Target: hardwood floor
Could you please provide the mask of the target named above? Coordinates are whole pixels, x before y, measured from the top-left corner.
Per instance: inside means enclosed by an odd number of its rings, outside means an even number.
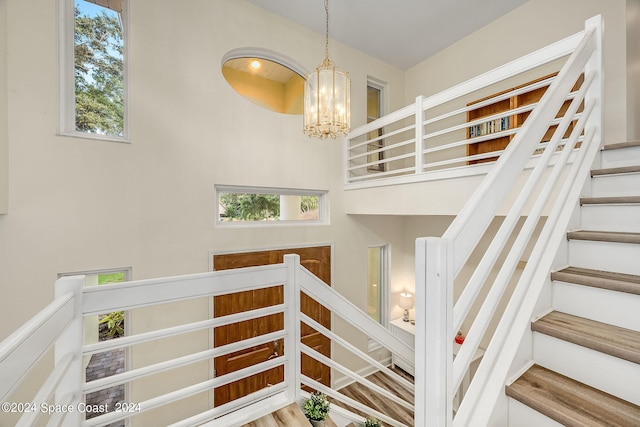
[[[244,425],[241,427],[302,427],[311,425],[300,408],[296,403],[293,403],[272,413]],[[325,421],[325,427],[336,427],[336,425],[329,417]]]
[[[407,425],[413,425],[414,416],[413,412],[385,398],[378,393],[358,383],[353,383],[339,390],[344,395],[379,411],[384,414],[401,422]],[[367,377],[373,383],[391,392],[404,400],[413,404],[414,398],[413,392],[406,389],[391,378],[381,372],[377,372]],[[360,415],[365,417],[370,414],[365,414],[340,402],[332,401],[334,405],[340,406]],[[413,383],[413,377],[399,368],[395,368],[394,371]]]

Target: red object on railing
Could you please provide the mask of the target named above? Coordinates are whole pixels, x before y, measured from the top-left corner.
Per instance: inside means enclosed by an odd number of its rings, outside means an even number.
[[[465,338],[463,334],[460,332],[458,332],[454,339],[455,343],[460,344],[462,344],[463,343]]]

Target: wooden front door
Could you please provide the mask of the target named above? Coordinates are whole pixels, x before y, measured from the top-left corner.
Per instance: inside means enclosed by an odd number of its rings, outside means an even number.
[[[286,254],[298,254],[302,265],[330,286],[331,282],[331,248],[327,246],[215,255],[213,259],[214,270],[220,270],[282,263]],[[283,303],[283,285],[265,289],[242,292],[214,297],[214,317],[217,317]],[[231,325],[214,328],[214,346],[219,346],[283,329],[284,321],[282,313],[251,320],[235,323]],[[284,350],[282,339],[265,345],[257,346],[213,359],[216,376],[223,375],[266,360],[273,355],[282,355]],[[281,366],[215,389],[214,394],[214,405],[218,406],[284,380],[284,370]],[[327,328],[331,328],[330,311],[302,293],[301,298],[301,311]],[[302,373],[325,385],[330,386],[330,368],[317,362],[304,354],[302,360]],[[318,332],[303,324],[301,328],[302,342],[330,358],[330,340]]]

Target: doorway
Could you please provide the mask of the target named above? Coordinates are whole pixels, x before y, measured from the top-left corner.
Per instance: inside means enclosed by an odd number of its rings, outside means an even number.
[[[213,255],[213,270],[220,270],[282,263],[286,254],[298,254],[302,265],[328,285],[331,286],[331,246],[317,246],[316,247],[296,248]],[[236,293],[214,297],[213,302],[214,317],[218,317],[279,304],[284,301],[283,285],[263,289]],[[283,329],[284,319],[282,313],[214,328],[213,341],[216,347]],[[283,365],[214,389],[214,405],[219,406],[284,380],[284,372]],[[214,358],[214,376],[220,376],[267,360],[274,355],[281,355],[284,351],[282,339],[271,343],[262,345]],[[301,329],[302,342],[327,357],[331,357],[331,344],[330,339],[303,323]],[[303,293],[301,297],[301,311],[328,329],[331,328],[331,312]],[[303,374],[325,385],[330,386],[330,368],[303,354],[301,362]]]

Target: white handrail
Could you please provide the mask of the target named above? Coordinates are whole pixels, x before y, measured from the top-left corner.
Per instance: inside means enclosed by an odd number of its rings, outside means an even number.
[[[282,264],[271,265],[230,270],[226,270],[175,277],[141,280],[124,283],[95,286],[83,289],[84,299],[84,315],[87,316],[116,311],[126,310],[170,302],[174,302],[209,296],[222,295],[226,293],[251,290],[263,287],[273,286],[286,282],[286,270]],[[178,279],[181,283],[180,287],[174,286]],[[119,291],[113,293],[114,288]]]
[[[558,228],[568,223],[570,208],[576,204],[578,195],[575,189],[581,187],[599,144],[602,118],[600,105],[602,85],[601,48],[601,16],[586,21],[584,35],[532,112],[469,201],[441,238],[418,239],[416,243],[416,314],[417,318],[416,351],[428,355],[423,362],[416,361],[416,397],[426,401],[424,411],[416,411],[416,425],[486,425],[500,390],[523,331],[526,314],[522,314],[521,307],[526,305],[532,308],[539,295],[529,289],[537,289],[543,281],[540,276],[548,273],[553,257],[561,239]],[[509,304],[456,415],[452,416],[451,401],[466,372],[511,277],[548,201],[555,190],[583,130],[585,135],[560,194],[556,197],[549,217]],[[452,302],[454,280],[494,218],[499,207],[537,149],[540,141],[551,125],[558,125],[525,183],[493,240],[454,308]],[[511,235],[527,204],[532,206],[481,306],[454,361],[451,349],[453,337],[474,304],[497,259]],[[587,76],[576,94],[570,91],[581,74]],[[571,98],[571,103],[560,119],[554,119],[561,106]],[[574,126],[567,141],[563,137],[570,124]],[[583,99],[585,107],[583,113],[576,113]],[[547,169],[553,157],[557,157],[549,173]],[[563,151],[558,155],[557,149],[563,141]],[[560,224],[555,224],[556,216],[561,216]],[[525,304],[523,299],[524,294],[530,294]],[[529,281],[536,275],[535,286]],[[511,325],[517,316],[517,327]],[[513,339],[507,343],[506,336]]]
[[[436,147],[424,147],[425,140],[464,129],[472,123],[483,123],[489,120],[485,117],[435,131],[427,132],[425,128],[436,123],[442,123],[447,119],[462,115],[485,104],[496,102],[504,97],[547,86],[554,78],[547,79],[508,92],[485,101],[459,108],[425,119],[424,113],[447,102],[464,99],[462,97],[501,81],[542,66],[572,53],[584,35],[583,31],[548,46],[430,97],[419,96],[413,104],[353,130],[345,139],[345,164],[344,171],[346,188],[358,188],[407,182],[407,177],[414,176],[409,182],[438,179],[433,170],[429,170],[427,159],[422,155],[426,152],[443,152],[452,145],[442,144]],[[388,158],[400,155],[394,148],[398,141],[397,135],[412,130],[416,131],[413,139],[403,134],[404,143],[416,145],[410,151],[414,154],[407,157],[407,162],[413,157],[412,166],[408,167],[400,162],[391,166]],[[375,153],[382,153],[378,159],[364,162],[358,160]],[[471,144],[482,140],[472,139],[460,141],[456,146]],[[382,147],[370,147],[366,145],[376,141],[385,141]],[[516,111],[527,111],[534,106],[525,106]],[[368,166],[381,166],[380,170],[369,170]],[[368,133],[376,130],[376,137],[370,138]],[[440,166],[459,163],[453,160]],[[493,133],[487,138],[494,138],[498,135]],[[412,125],[404,123],[413,121]],[[408,153],[400,152],[403,156]],[[500,116],[507,116],[506,112]],[[394,130],[393,126],[400,127]]]
[[[308,354],[325,362],[330,361],[300,343],[300,322],[304,321],[348,350],[352,350],[371,365],[394,375],[390,370],[340,337],[300,312],[300,295],[302,291],[318,299],[335,313],[356,312],[348,315],[362,331],[381,340],[408,359],[412,357],[411,349],[301,266],[298,255],[286,255],[283,264],[107,285],[96,288],[84,288],[84,276],[60,279],[56,286],[56,300],[0,345],[3,362],[1,372],[5,396],[9,395],[17,382],[43,353],[55,343],[55,364],[51,374],[35,397],[47,402],[54,393],[56,405],[78,405],[85,394],[128,383],[152,375],[278,340],[284,339],[286,353],[252,366],[228,373],[200,383],[154,397],[140,403],[141,413],[279,366],[284,366],[285,381],[191,417],[178,425],[188,425],[193,421],[204,422],[281,393],[287,396],[287,401],[299,401],[301,394],[301,354]],[[199,297],[207,297],[272,286],[284,286],[284,302],[263,308],[156,330],[82,346],[84,317],[97,313],[149,306]],[[286,319],[284,329],[133,369],[86,383],[82,381],[82,357],[115,348],[123,348],[164,338],[262,317],[282,313]],[[97,426],[126,419],[130,414],[110,412],[84,421],[79,413],[55,414],[50,421],[56,425],[74,425]],[[22,417],[19,425],[33,425],[41,414],[29,413]],[[397,376],[403,386],[412,389],[413,384]],[[249,422],[254,412],[247,410],[244,419]],[[331,361],[331,365],[343,372],[347,369]],[[15,372],[5,368],[20,364]],[[399,401],[401,405],[411,408],[411,404]],[[393,425],[401,425],[391,419]]]
[[[414,405],[404,400],[382,387],[374,383],[362,376],[350,370],[343,365],[336,362],[332,359],[314,350],[310,347],[304,344],[300,347],[303,353],[313,358],[343,374],[368,388],[373,390],[385,398],[403,407],[412,411],[414,410]]]
[[[495,312],[500,299],[504,293],[511,277],[530,238],[533,233],[544,208],[550,197],[556,183],[563,171],[579,135],[583,130],[588,113],[592,111],[594,105],[591,101],[586,108],[587,113],[577,124],[570,139],[572,143],[565,145],[560,159],[554,166],[527,218],[492,285],[483,305],[466,337],[465,341],[453,364],[453,387],[459,386],[471,362],[474,353],[478,347],[483,336],[486,331]],[[555,145],[551,145],[544,151],[551,153],[556,150],[557,140]],[[517,220],[514,214],[513,227]],[[510,233],[506,233],[505,241]],[[456,312],[454,307],[454,317]]]
[[[554,119],[557,112],[583,69],[595,47],[595,31],[587,32],[576,49],[577,55],[572,55],[540,101],[538,108],[533,111],[509,145],[512,149],[507,149],[487,175],[479,188],[472,196],[443,236],[454,240],[454,270],[456,275],[460,270],[495,216],[496,212],[522,170],[521,165],[524,165],[547,130],[550,122]]]
[[[412,348],[396,337],[386,328],[374,320],[347,299],[328,286],[318,286],[322,282],[314,275],[302,267],[300,280],[301,290],[326,307],[331,307],[334,313],[342,317],[355,327],[387,348],[391,350],[407,360],[413,360],[414,356],[414,352]]]
[[[508,237],[512,232],[521,216],[529,197],[545,171],[551,160],[561,139],[572,120],[587,90],[595,76],[591,74],[582,86],[578,97],[574,98],[560,125],[556,130],[552,139],[545,149],[545,151],[520,192],[509,213],[503,222],[495,237],[492,241],[459,298],[454,309],[453,330],[458,332],[462,325],[481,289],[482,285],[490,274],[491,269],[507,242]],[[569,151],[565,150],[568,156]]]
[[[407,390],[414,390],[414,385],[403,377],[398,374],[391,369],[370,356],[343,338],[333,333],[328,329],[304,314],[300,312],[300,320],[309,326],[326,336],[331,338],[333,343],[342,347],[354,355],[360,358],[368,364],[382,372]]]
[[[73,317],[73,293],[68,293],[62,297],[57,298],[35,316],[0,343],[0,362],[4,368],[0,371],[0,401],[6,401],[7,396],[18,386],[27,373],[33,366],[52,345]]]
[[[220,326],[266,316],[285,311],[285,304],[278,304],[276,305],[232,314],[198,322],[141,333],[117,338],[86,345],[83,348],[83,355],[90,355],[96,353],[134,345],[172,336]]]
[[[490,415],[489,402],[495,402],[496,395],[504,389],[504,383],[512,360],[520,343],[520,338],[530,323],[531,317],[555,254],[553,250],[548,250],[548,243],[554,241],[559,242],[563,237],[583,184],[577,177],[587,175],[602,141],[596,135],[597,131],[591,128],[582,144],[591,148],[587,150],[579,150],[579,158],[573,164],[567,180],[559,194],[558,199],[564,201],[555,205],[532,253],[509,303],[494,334],[494,339],[482,358],[493,363],[482,363],[477,370],[466,396],[477,396],[477,399],[464,399],[456,415],[454,426],[470,426],[476,420],[488,422]]]
[[[368,407],[365,405],[340,393],[335,391],[328,387],[308,377],[303,375],[302,378],[303,383],[311,387],[324,393],[328,396],[341,401],[359,410],[367,413],[375,417],[386,424],[396,427],[410,427],[405,424],[400,422],[373,408]]]

